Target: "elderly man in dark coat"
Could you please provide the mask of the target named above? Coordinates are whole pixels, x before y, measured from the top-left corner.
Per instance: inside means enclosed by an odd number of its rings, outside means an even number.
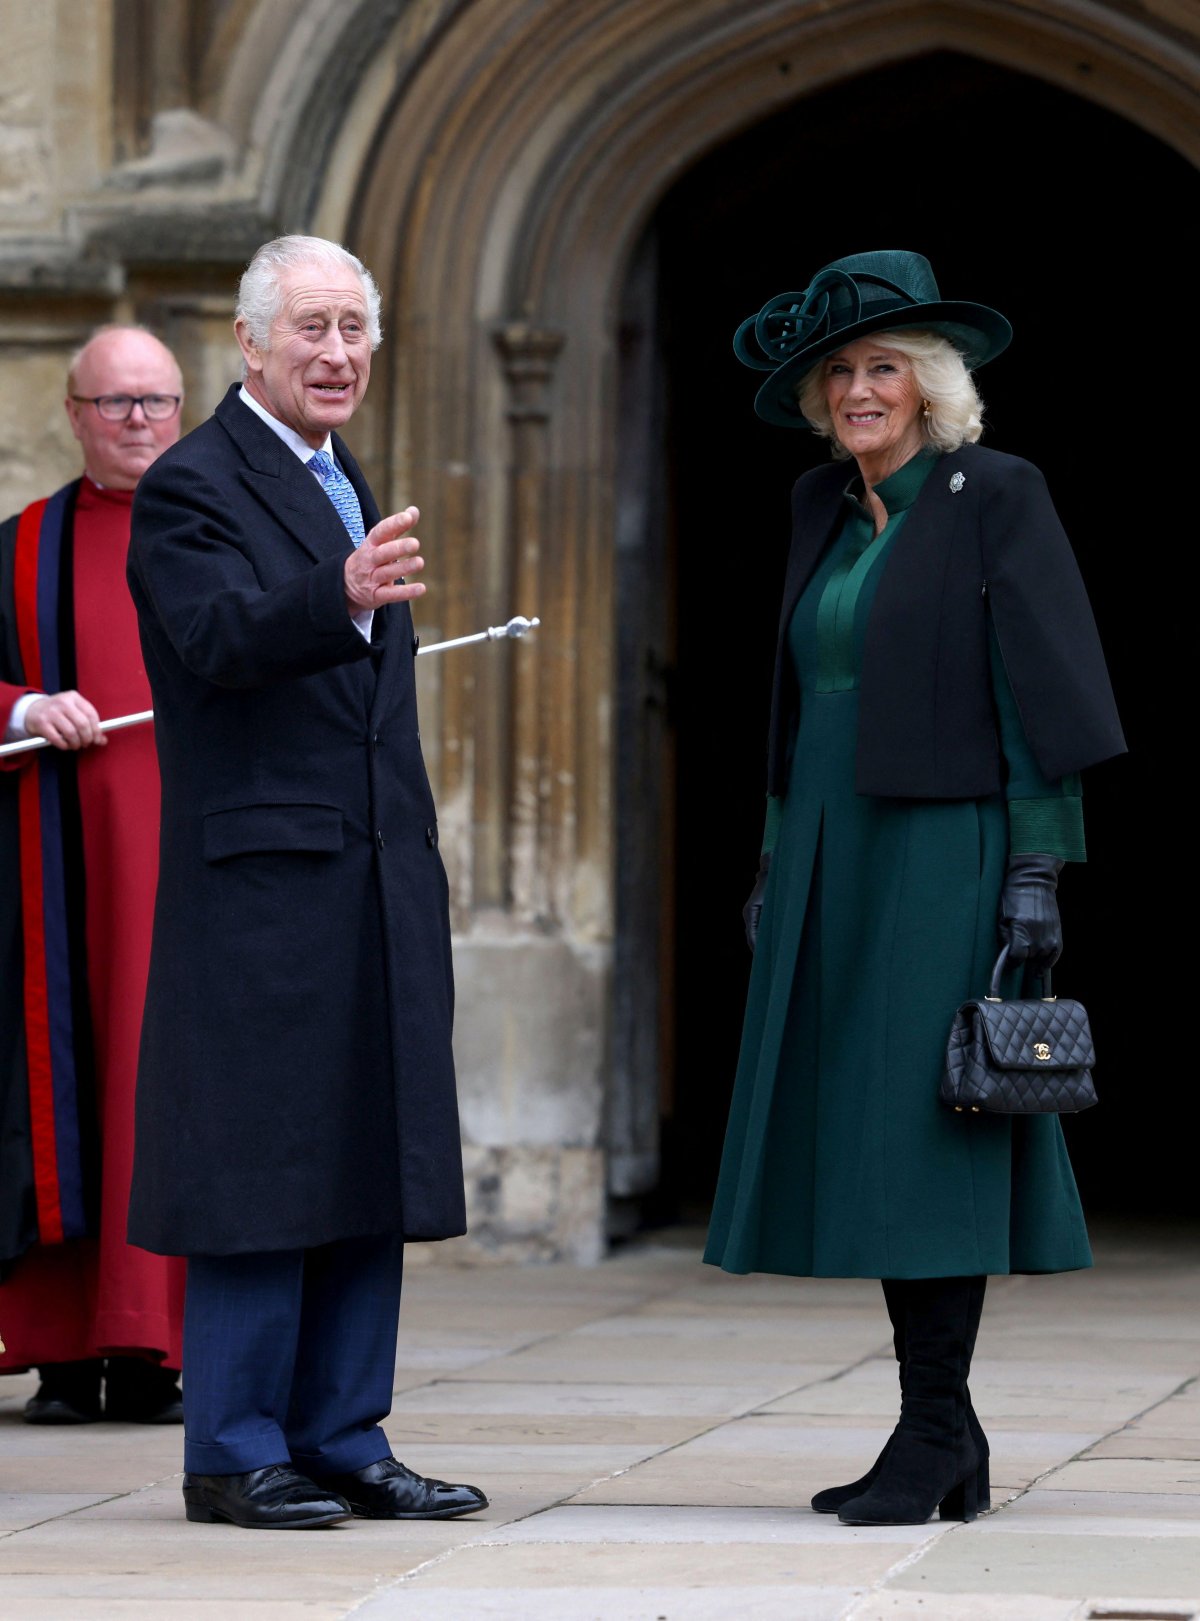
[[[209,420],[154,464],[135,498],[129,568],[153,696],[163,793],[160,877],[141,1052],[130,1242],[190,1259],[185,1324],[185,1500],[188,1519],[268,1527],[312,1527],[344,1518],[448,1518],[487,1506],[482,1492],[417,1476],[394,1459],[379,1423],[390,1411],[404,1240],[445,1238],[465,1230],[463,1184],[450,1039],[453,1001],[446,882],[417,729],[411,600],[423,593],[415,506],[382,519],[360,471],[338,435],[364,395],[379,331],[379,295],[366,268],[337,243],[287,236],[261,247],[242,278],[235,326],[245,371]]]

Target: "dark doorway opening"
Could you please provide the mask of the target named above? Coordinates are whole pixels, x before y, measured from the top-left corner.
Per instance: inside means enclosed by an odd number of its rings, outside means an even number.
[[[1172,1118],[1190,1103],[1186,1061],[1149,1033],[1150,1008],[1176,1007],[1189,954],[1185,911],[1170,904],[1188,871],[1188,817],[1168,728],[1184,694],[1184,554],[1190,548],[1188,336],[1171,315],[1182,306],[1197,257],[1200,184],[1195,170],[1163,144],[1086,100],[972,58],[936,53],[809,97],[725,144],[698,163],[662,201],[636,260],[623,330],[626,388],[656,350],[662,399],[638,390],[627,421],[659,438],[664,454],[642,466],[642,510],[663,528],[624,584],[658,590],[664,599],[640,646],[622,649],[622,725],[645,724],[635,776],[618,770],[619,867],[638,876],[618,892],[617,981],[629,1030],[652,1017],[659,1029],[631,1083],[659,1114],[657,1175],[622,1189],[626,1221],[704,1220],[711,1200],[735,1064],[749,963],[739,913],[754,876],[762,824],[767,707],[793,479],[827,454],[809,435],[767,427],[751,413],[757,377],[734,361],[730,341],[736,323],[834,258],[870,247],[911,247],[929,256],[944,295],[990,303],[1012,319],[1015,344],[979,376],[988,411],[984,443],[1029,458],[1042,468],[1081,563],[1102,633],[1132,753],[1084,780],[1090,862],[1065,872],[1061,893],[1067,946],[1055,988],[1088,1004],[1097,1040],[1100,1107],[1065,1128],[1086,1204],[1095,1213],[1168,1216],[1194,1213],[1194,1153]],[[657,907],[647,904],[647,882],[669,868]]]

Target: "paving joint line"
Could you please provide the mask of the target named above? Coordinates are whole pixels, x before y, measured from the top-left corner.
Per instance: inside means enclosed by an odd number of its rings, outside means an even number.
[[[988,1511],[989,1516],[1018,1501],[1054,1474],[1075,1462],[1088,1461],[1085,1455],[1096,1447],[1124,1432],[1131,1426],[1187,1390],[1200,1379],[1200,1374],[1188,1376],[1174,1389],[1121,1422],[1059,1463],[1051,1466],[1018,1490],[1005,1502]]]
[[[19,1535],[85,1512],[94,1508],[133,1497],[180,1477],[184,1471],[178,1470],[165,1477],[151,1481],[125,1491],[120,1491],[107,1494],[97,1494],[94,1501],[63,1510],[27,1525],[0,1532],[0,1542]],[[46,1495],[76,1495],[63,1493]]]

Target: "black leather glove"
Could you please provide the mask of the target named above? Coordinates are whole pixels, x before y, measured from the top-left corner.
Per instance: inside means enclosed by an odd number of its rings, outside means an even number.
[[[1044,853],[1010,854],[999,907],[999,932],[1002,943],[1008,947],[1009,963],[1028,963],[1034,971],[1048,969],[1058,960],[1062,950],[1062,927],[1056,896],[1058,877],[1064,863],[1060,859]]]
[[[755,883],[742,912],[747,942],[752,953],[755,949],[766,884],[771,861],[771,852],[767,851],[762,853]]]

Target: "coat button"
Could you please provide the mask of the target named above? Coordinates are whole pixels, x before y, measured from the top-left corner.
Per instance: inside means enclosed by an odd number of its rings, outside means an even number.
[[[378,848],[382,851],[385,847],[385,841],[384,836],[381,830],[377,830],[376,835],[376,840]]]
[[[437,848],[437,832],[435,827],[428,826],[425,833],[427,844],[430,848]]]
[[[373,733],[371,741],[373,748],[377,748],[380,743],[380,735],[378,731]]]

